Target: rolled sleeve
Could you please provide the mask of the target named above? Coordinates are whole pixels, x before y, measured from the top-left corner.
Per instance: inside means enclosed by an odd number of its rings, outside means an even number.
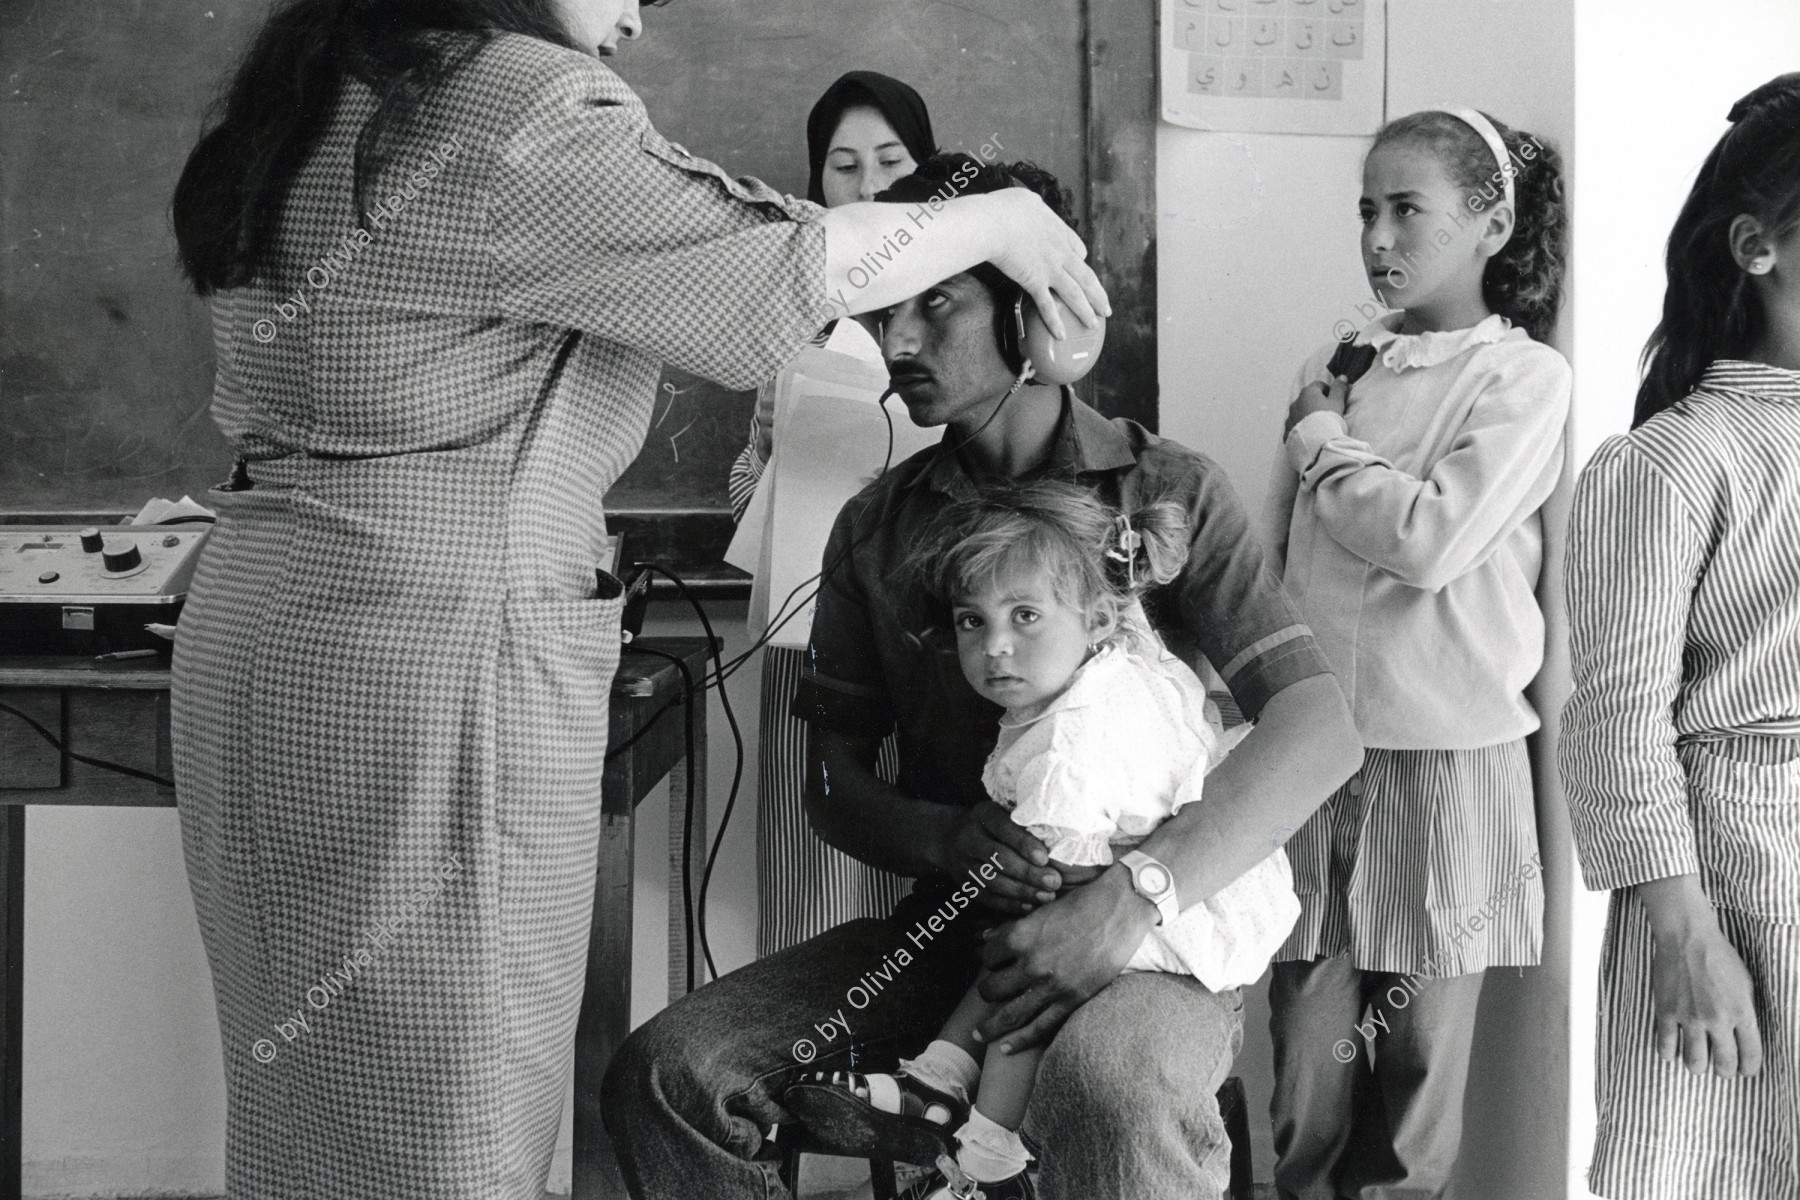
[[[855,499],[839,512],[825,550],[807,661],[790,710],[793,718],[854,737],[881,738],[893,730],[895,723],[866,597],[856,573],[853,511],[861,511]]]
[[[1689,813],[1686,776],[1677,754],[1674,714],[1681,695],[1682,668],[1691,598],[1706,555],[1702,532],[1670,483],[1622,437],[1601,447],[1578,482],[1570,521],[1566,575],[1574,688],[1564,711],[1559,756],[1584,880],[1591,890],[1610,890],[1700,870],[1693,823]]]
[[[1271,697],[1293,683],[1330,672],[1322,651],[1269,568],[1266,553],[1233,489],[1217,468],[1201,473],[1190,503],[1192,539],[1188,561],[1177,584],[1184,623],[1199,641],[1199,647],[1223,679],[1247,719],[1254,720]]]
[[[488,216],[501,309],[508,317],[577,328],[639,350],[733,389],[747,389],[770,377],[831,315],[825,292],[825,237],[819,207],[781,195],[755,180],[739,180],[670,143],[650,126],[638,99],[605,66],[573,60],[541,85],[500,147]]]
[[[1348,427],[1342,414],[1322,409],[1307,415],[1291,429],[1284,444],[1288,465],[1301,477],[1314,467],[1320,455],[1333,440],[1348,437]]]

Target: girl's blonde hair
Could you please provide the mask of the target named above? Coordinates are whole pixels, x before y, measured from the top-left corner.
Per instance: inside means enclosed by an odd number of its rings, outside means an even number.
[[[1099,604],[1110,607],[1124,633],[1143,635],[1127,619],[1144,591],[1176,579],[1187,560],[1190,536],[1186,511],[1172,499],[1156,499],[1125,513],[1106,505],[1091,490],[1069,482],[1042,480],[986,486],[972,496],[952,503],[931,521],[908,563],[910,576],[925,600],[929,624],[937,631],[949,630],[954,603],[1023,573],[1045,571],[1057,600],[1085,614]]]

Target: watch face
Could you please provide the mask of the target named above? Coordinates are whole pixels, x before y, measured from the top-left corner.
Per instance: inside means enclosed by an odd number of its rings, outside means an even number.
[[[1170,889],[1172,880],[1166,869],[1159,865],[1149,864],[1140,868],[1138,878],[1143,889],[1150,894],[1160,894]]]

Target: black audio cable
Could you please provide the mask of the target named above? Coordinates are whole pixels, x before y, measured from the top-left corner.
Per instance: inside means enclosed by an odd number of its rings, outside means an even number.
[[[96,768],[151,782],[172,789],[175,785],[173,781],[147,771],[79,754],[67,749],[59,738],[26,713],[5,703],[0,703],[0,712],[8,713],[23,721],[45,739],[48,743],[74,761]]]

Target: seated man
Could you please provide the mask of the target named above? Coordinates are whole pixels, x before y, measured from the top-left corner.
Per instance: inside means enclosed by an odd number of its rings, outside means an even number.
[[[1266,857],[1356,768],[1361,755],[1347,709],[1311,635],[1284,598],[1220,467],[1125,420],[1106,420],[1065,389],[1028,383],[1011,326],[1018,289],[985,263],[877,316],[878,335],[894,387],[916,425],[948,425],[943,442],[888,470],[841,510],[826,551],[810,659],[793,707],[811,725],[808,811],[820,837],[863,861],[918,878],[889,920],[856,920],[735,972],[672,1005],[624,1043],[605,1081],[604,1112],[633,1195],[641,1200],[745,1198],[784,1194],[763,1143],[770,1126],[791,1120],[781,1101],[790,1084],[821,1069],[890,1070],[898,1053],[919,1053],[978,975],[985,998],[1002,1002],[983,1038],[1019,1046],[1047,1044],[1025,1129],[1043,1149],[1039,1187],[1046,1200],[1155,1200],[1219,1195],[1227,1182],[1228,1149],[1214,1098],[1242,1039],[1238,992],[1214,994],[1190,976],[1120,972],[1161,911],[1124,867],[1058,871],[1038,841],[985,796],[980,777],[1002,711],[969,688],[954,654],[919,640],[915,615],[897,579],[924,523],[979,478],[1051,475],[1091,485],[1110,505],[1165,493],[1188,508],[1194,544],[1183,576],[1150,596],[1148,614],[1175,652],[1209,658],[1257,729],[1206,780],[1206,802],[1183,809],[1140,847],[1172,874],[1178,905],[1196,904]],[[1029,186],[1067,218],[1066,195],[1049,175],[1027,164],[987,167],[963,155],[939,155],[878,198],[903,203],[901,222],[930,196]],[[891,785],[875,775],[877,746],[896,729],[901,770]]]

